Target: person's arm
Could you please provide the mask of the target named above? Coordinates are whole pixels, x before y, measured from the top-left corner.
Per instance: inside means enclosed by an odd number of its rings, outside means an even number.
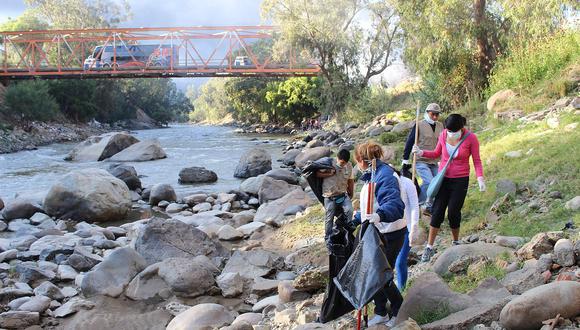
[[[375,212],[380,216],[380,222],[393,222],[403,218],[405,206],[402,200],[398,180],[391,174],[387,174],[385,178],[383,178],[382,182],[377,183],[375,195],[379,206]]]
[[[354,180],[353,178],[349,178],[347,181],[347,195],[348,195],[350,199],[352,199],[354,195]]]
[[[407,138],[404,150],[403,156],[403,160],[409,160],[409,159],[411,152],[412,147],[415,143],[415,132],[416,126],[413,126]]]
[[[332,169],[325,169],[321,170],[318,170],[316,173],[316,177],[319,178],[327,178],[333,176],[335,173],[336,172]]]
[[[472,136],[470,137],[471,141],[471,149],[470,151],[475,169],[476,175],[477,178],[484,177],[483,168],[480,156],[479,146],[479,142],[476,135],[472,133],[471,132]]]

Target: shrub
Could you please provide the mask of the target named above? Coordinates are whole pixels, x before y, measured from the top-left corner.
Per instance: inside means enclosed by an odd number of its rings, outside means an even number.
[[[447,303],[440,303],[435,309],[431,310],[422,310],[416,317],[416,321],[419,325],[423,325],[440,320],[450,315],[451,313],[450,309]]]
[[[379,142],[382,144],[387,144],[399,142],[404,142],[407,136],[408,132],[404,131],[405,132],[386,132],[380,135],[379,138]]]
[[[5,99],[3,112],[10,117],[26,121],[49,121],[55,119],[60,110],[57,103],[53,96],[49,93],[49,85],[44,81],[37,81],[23,81],[9,86],[5,94]]]

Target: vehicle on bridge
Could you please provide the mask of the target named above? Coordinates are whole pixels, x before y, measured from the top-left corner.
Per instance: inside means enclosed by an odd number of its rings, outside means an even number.
[[[178,64],[178,52],[175,46],[167,45],[141,45],[143,44],[127,45],[102,45],[95,47],[93,52],[84,62],[83,67],[85,71],[91,70],[129,68],[133,69],[138,68],[152,67],[157,68],[170,67],[173,63]]]

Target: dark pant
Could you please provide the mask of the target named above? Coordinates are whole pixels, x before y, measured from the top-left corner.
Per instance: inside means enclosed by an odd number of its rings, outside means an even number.
[[[444,178],[439,191],[434,201],[430,225],[439,229],[444,220],[446,208],[451,229],[456,229],[460,227],[461,217],[461,212],[467,193],[469,181],[469,177],[463,177],[459,178]]]
[[[328,247],[329,243],[329,239],[333,229],[334,225],[334,218],[338,216],[343,212],[345,217],[345,223],[348,223],[348,221],[352,220],[353,212],[352,202],[348,196],[344,196],[344,200],[341,204],[336,203],[335,198],[324,197],[325,215],[325,241]]]
[[[396,317],[403,302],[403,298],[400,292],[394,283],[394,281],[389,281],[389,283],[375,295],[374,299],[375,305],[375,314],[382,316],[387,316],[387,301],[390,301],[391,305],[391,312],[393,317]],[[405,235],[401,235],[397,238],[389,240],[383,233],[384,252],[391,267],[394,267],[398,255],[403,245],[405,239]]]

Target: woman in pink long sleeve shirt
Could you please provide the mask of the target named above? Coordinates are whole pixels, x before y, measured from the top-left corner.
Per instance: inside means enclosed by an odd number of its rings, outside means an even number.
[[[465,200],[468,188],[470,168],[469,159],[472,158],[480,190],[485,191],[485,184],[482,165],[479,152],[479,142],[476,135],[464,128],[466,119],[458,114],[451,114],[445,121],[445,129],[439,137],[436,149],[431,151],[423,151],[414,145],[413,152],[425,158],[441,158],[439,169],[441,171],[460,142],[463,137],[467,135],[464,142],[460,145],[445,173],[445,177],[433,204],[428,243],[422,257],[423,262],[428,262],[434,253],[433,246],[435,239],[444,220],[446,209],[453,238],[453,245],[459,244],[459,234],[461,218],[461,210]]]

